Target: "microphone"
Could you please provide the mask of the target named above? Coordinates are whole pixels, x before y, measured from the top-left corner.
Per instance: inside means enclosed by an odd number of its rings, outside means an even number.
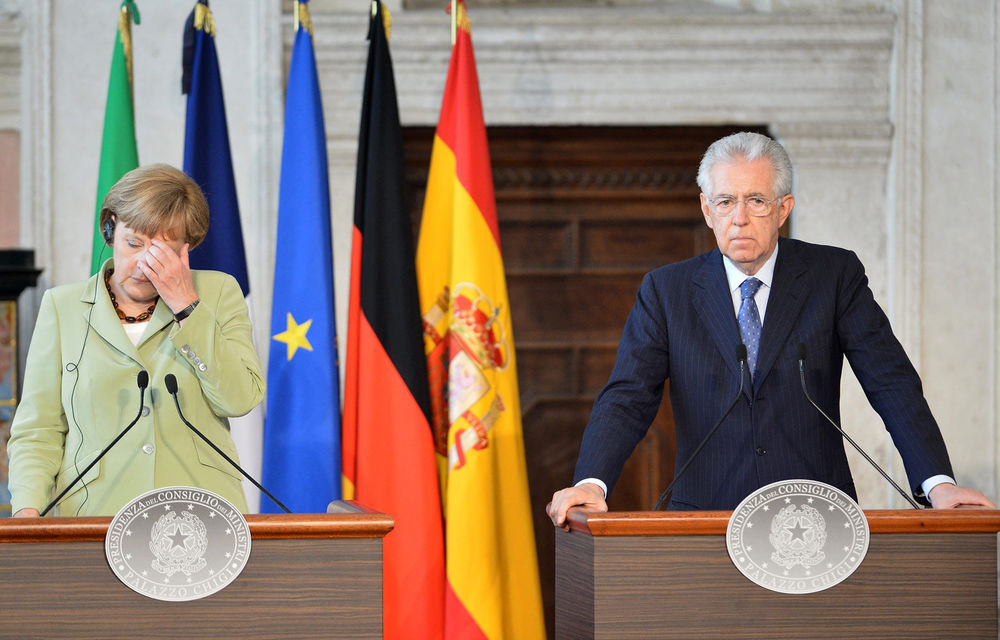
[[[70,490],[92,468],[98,463],[119,440],[135,425],[142,415],[142,411],[144,406],[144,394],[149,382],[149,377],[148,372],[144,370],[140,370],[137,375],[137,384],[140,391],[140,397],[139,410],[135,418],[113,439],[87,467],[68,485],[64,489],[56,498],[52,500],[46,508],[40,513],[40,517],[44,517]]]
[[[806,386],[804,370],[804,361],[806,357],[806,348],[804,343],[800,342],[797,346],[799,370],[801,386],[805,396],[811,405],[846,439],[900,494],[914,509],[921,509],[920,505],[891,478],[857,443],[833,420],[823,411],[811,397]]]
[[[256,480],[252,477],[238,464],[227,455],[206,436],[185,418],[179,405],[177,380],[173,374],[167,374],[164,379],[167,392],[173,397],[178,414],[182,422],[253,484],[262,492],[269,497],[272,501],[286,513],[293,513],[286,506],[275,497]]]
[[[740,366],[740,385],[729,406],[678,472],[674,475],[673,479],[662,493],[653,510],[658,511],[676,483],[712,437],[736,405],[744,389],[744,381],[746,376],[747,354],[746,346],[742,342],[737,345],[737,356]]]

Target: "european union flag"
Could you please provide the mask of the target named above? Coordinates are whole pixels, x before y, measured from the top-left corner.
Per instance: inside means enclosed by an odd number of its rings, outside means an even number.
[[[329,190],[325,129],[312,38],[312,25],[305,2],[295,3],[295,36],[288,77],[279,203],[264,448],[264,484],[295,512],[324,513],[329,501],[341,498],[340,397],[334,302]],[[261,509],[275,509],[269,503]]]

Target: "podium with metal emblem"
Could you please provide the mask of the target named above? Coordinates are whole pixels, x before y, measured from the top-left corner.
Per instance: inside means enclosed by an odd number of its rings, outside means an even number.
[[[223,590],[201,599],[184,602],[166,602],[139,595],[120,582],[108,565],[103,544],[111,517],[69,518],[13,518],[0,520],[0,581],[6,586],[1,600],[5,629],[16,637],[81,639],[225,637],[268,640],[278,637],[375,639],[382,637],[382,539],[393,527],[393,518],[350,501],[332,503],[328,514],[246,515],[252,539],[249,561],[240,576]]]
[[[568,515],[569,530],[556,529],[555,633],[557,639],[612,638],[832,638],[998,638],[998,539],[1000,510],[927,511],[866,510],[871,536],[867,557],[849,578],[827,590],[806,594],[777,593],[754,584],[736,569],[727,549],[725,537],[731,512],[639,512],[597,513],[573,508]]]

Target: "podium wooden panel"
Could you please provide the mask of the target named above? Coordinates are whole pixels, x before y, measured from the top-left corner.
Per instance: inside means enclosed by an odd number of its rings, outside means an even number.
[[[866,511],[872,534],[867,557],[855,573],[840,584],[819,593],[794,595],[771,592],[749,581],[732,564],[724,541],[730,512],[669,512],[591,513],[577,509],[570,510],[570,531],[556,530],[556,639],[743,638],[816,638],[855,639],[998,638],[998,538],[1000,511]]]
[[[223,590],[206,598],[187,602],[163,602],[139,595],[121,583],[108,567],[103,543],[111,517],[0,519],[0,614],[3,620],[4,637],[85,639],[140,638],[229,638],[252,639],[295,638],[337,638],[366,639],[382,637],[382,538],[393,528],[393,518],[350,502],[341,504],[338,514],[246,515],[252,538],[251,556],[242,574]]]

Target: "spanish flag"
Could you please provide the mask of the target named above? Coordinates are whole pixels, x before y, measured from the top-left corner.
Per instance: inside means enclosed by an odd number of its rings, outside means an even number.
[[[524,452],[513,337],[486,134],[468,18],[463,2],[452,3],[455,36],[438,127],[435,135],[417,251],[417,271],[429,375],[433,423],[445,521],[446,559],[445,637],[526,640],[545,636]]]
[[[343,452],[344,495],[391,515],[396,524],[383,543],[383,635],[388,640],[441,640],[443,632],[444,606],[444,549],[440,498],[430,418],[430,404],[414,258],[413,236],[404,191],[402,139],[387,32],[388,15],[381,2],[373,2],[357,161],[342,442]]]

